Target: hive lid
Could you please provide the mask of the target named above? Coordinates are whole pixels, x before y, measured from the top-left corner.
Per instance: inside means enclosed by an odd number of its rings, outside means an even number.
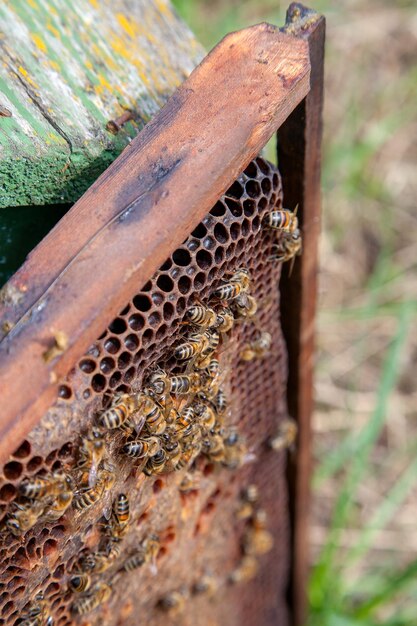
[[[0,4],[2,64],[0,68],[0,178],[3,182],[0,207],[75,202],[145,124],[161,107],[172,92],[187,76],[203,56],[203,50],[184,23],[176,16],[168,0],[79,0],[75,3],[64,0],[17,0]],[[116,135],[106,129],[106,124],[129,110],[134,116]]]

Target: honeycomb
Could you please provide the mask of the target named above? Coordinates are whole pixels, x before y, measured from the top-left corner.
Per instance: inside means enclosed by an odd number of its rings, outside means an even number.
[[[282,206],[282,188],[278,170],[260,156],[252,161],[185,241],[132,297],[61,383],[55,403],[1,469],[0,492],[1,536],[0,625],[25,623],[65,625],[75,623],[126,626],[142,623],[208,626],[268,624],[287,624],[286,592],[289,563],[289,523],[285,473],[286,453],[271,450],[267,443],[287,417],[285,400],[287,361],[280,325],[279,283],[281,264],[272,260],[277,234],[261,225],[266,212]],[[11,534],[5,524],[20,501],[19,486],[25,478],[49,476],[51,472],[73,471],[80,443],[100,413],[112,406],[116,394],[139,392],[155,363],[170,373],[180,371],[172,350],[187,336],[186,312],[194,303],[209,303],[214,290],[243,266],[251,275],[251,293],[259,303],[255,319],[238,321],[222,340],[218,352],[228,404],[226,426],[243,434],[249,452],[244,463],[232,472],[199,453],[190,466],[177,471],[147,476],[141,465],[119,454],[123,434],[108,431],[106,455],[114,465],[114,485],[92,506],[80,512],[71,505],[60,519],[47,523],[42,518],[26,533]],[[122,493],[128,496],[131,512],[129,526],[114,564],[95,579],[111,591],[98,607],[79,617],[74,612],[74,605],[81,596],[70,589],[69,582],[83,556],[98,550],[115,498]],[[259,488],[259,505],[267,515],[266,527],[275,539],[272,550],[259,557],[257,576],[240,583],[232,580],[242,561],[242,547],[249,523],[237,515],[243,489],[253,483]],[[160,547],[155,561],[129,572],[123,571],[123,562],[154,534],[160,538]],[[262,331],[270,334],[273,342],[262,359],[242,360],[242,347],[258,339]],[[47,610],[28,620],[40,592]],[[200,582],[206,578],[215,581],[215,592],[202,594]],[[191,474],[193,485],[187,492],[179,489],[186,473]],[[172,597],[180,597],[183,611],[168,610]]]

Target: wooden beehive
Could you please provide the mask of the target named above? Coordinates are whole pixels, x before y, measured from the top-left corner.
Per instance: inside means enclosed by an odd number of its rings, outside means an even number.
[[[311,363],[311,325],[314,309],[318,200],[316,193],[319,158],[322,33],[322,19],[293,4],[284,33],[266,24],[228,37],[203,62],[162,110],[42,243],[4,289],[1,308],[4,338],[0,344],[0,378],[4,400],[1,452],[4,462],[0,492],[3,530],[0,608],[2,623],[13,624],[33,618],[37,624],[55,623],[156,624],[287,624],[300,610],[287,602],[293,564],[302,586],[305,562],[302,547],[304,536],[290,512],[291,497],[305,507]],[[130,438],[123,430],[101,428],[105,453],[89,486],[78,470],[80,446],[120,393],[135,396],[146,388],[156,367],[171,375],[195,372],[195,358],[182,365],[174,351],[196,331],[186,314],[195,302],[212,307],[219,316],[226,310],[216,291],[243,267],[250,273],[250,294],[259,305],[255,318],[238,312],[234,298],[228,300],[233,317],[232,329],[219,333],[219,343],[210,354],[220,362],[219,386],[227,399],[227,409],[215,406],[224,453],[217,456],[210,446],[210,433],[199,424],[195,448],[181,443],[181,463],[167,461],[162,470],[147,456],[135,461],[120,451]],[[284,205],[294,207],[298,201],[305,250],[281,294],[278,287],[282,264],[272,260],[280,236],[264,226],[267,213]],[[21,489],[27,479],[47,477],[62,470],[71,478],[72,504],[52,521],[47,517],[57,504],[55,495],[42,507],[23,532],[21,512],[36,509],[39,498],[31,500]],[[287,400],[301,427],[298,458],[289,488],[285,447],[274,452],[268,443],[288,420]],[[131,519],[113,560],[107,556],[109,515],[120,493],[128,496]],[[124,571],[125,561],[142,549],[153,534],[159,536],[159,554],[132,571]],[[257,154],[279,126],[280,171]],[[115,478],[92,505],[80,510],[76,505],[91,486],[97,491],[104,470]],[[248,542],[264,510],[261,530],[275,541],[271,550],[252,550]],[[245,361],[241,352],[264,332],[270,335],[273,343],[256,358]],[[252,484],[258,486],[259,499],[245,519],[240,515],[244,490]],[[70,578],[81,569],[91,575],[91,588],[78,594],[69,587]],[[172,396],[173,408],[180,413],[195,400],[195,395]],[[245,119],[229,103],[231,90],[242,103]],[[281,297],[292,307],[281,327]],[[106,553],[106,567],[84,566]],[[314,82],[309,94],[310,57]],[[74,225],[83,226],[79,236],[73,237]],[[181,487],[186,476],[193,482],[190,488]],[[292,389],[287,388],[288,362]]]

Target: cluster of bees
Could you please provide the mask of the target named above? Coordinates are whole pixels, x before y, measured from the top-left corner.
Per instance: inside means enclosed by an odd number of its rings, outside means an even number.
[[[161,367],[156,367],[145,379],[143,389],[137,392],[117,394],[107,409],[98,414],[89,430],[82,438],[78,448],[75,466],[24,479],[19,486],[19,496],[3,523],[3,530],[21,537],[40,520],[47,523],[60,519],[71,505],[76,511],[83,511],[99,502],[115,483],[116,467],[108,458],[107,437],[119,433],[120,446],[117,453],[137,464],[146,475],[156,475],[187,468],[201,452],[212,462],[235,470],[251,457],[242,436],[234,429],[226,428],[224,421],[228,406],[226,394],[221,385],[224,374],[217,356],[218,350],[235,324],[240,321],[253,321],[258,308],[257,301],[250,292],[251,280],[247,268],[239,268],[212,293],[207,305],[197,302],[186,311],[185,319],[188,330],[173,351],[178,373],[168,373]],[[110,518],[103,523],[102,538],[97,550],[83,555],[76,564],[68,584],[69,590],[77,596],[71,609],[78,615],[85,615],[110,598],[111,586],[94,577],[110,568],[121,554],[121,542],[129,527],[129,503],[126,495],[120,493],[113,502]],[[248,511],[242,561],[230,577],[230,582],[249,580],[258,570],[257,556],[272,548],[272,538],[265,527],[265,513],[255,509],[255,489],[253,485],[244,495],[240,516]],[[283,209],[269,212],[264,219],[263,226],[280,232],[273,259],[286,262],[301,253],[301,236],[295,211]],[[147,563],[154,567],[160,541],[156,535],[151,535],[142,541],[136,551],[126,557],[117,573],[129,572]],[[23,626],[52,626],[52,620],[42,594],[38,594],[29,609],[21,617]],[[270,351],[272,337],[263,330],[255,340],[244,345],[239,356],[245,361],[263,357]],[[293,420],[288,420],[269,444],[274,451],[290,446],[297,435]],[[160,600],[159,605],[162,609],[175,612],[183,606],[187,594],[179,590]],[[193,588],[192,593],[212,593],[216,585],[209,575],[204,577]],[[193,479],[186,472],[179,488],[184,492],[194,488]]]

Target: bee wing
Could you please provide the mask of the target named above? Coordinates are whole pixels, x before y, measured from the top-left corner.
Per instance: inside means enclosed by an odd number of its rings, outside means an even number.
[[[96,484],[97,480],[98,466],[97,460],[93,457],[93,460],[89,471],[88,478],[88,484],[90,488],[93,488]]]

